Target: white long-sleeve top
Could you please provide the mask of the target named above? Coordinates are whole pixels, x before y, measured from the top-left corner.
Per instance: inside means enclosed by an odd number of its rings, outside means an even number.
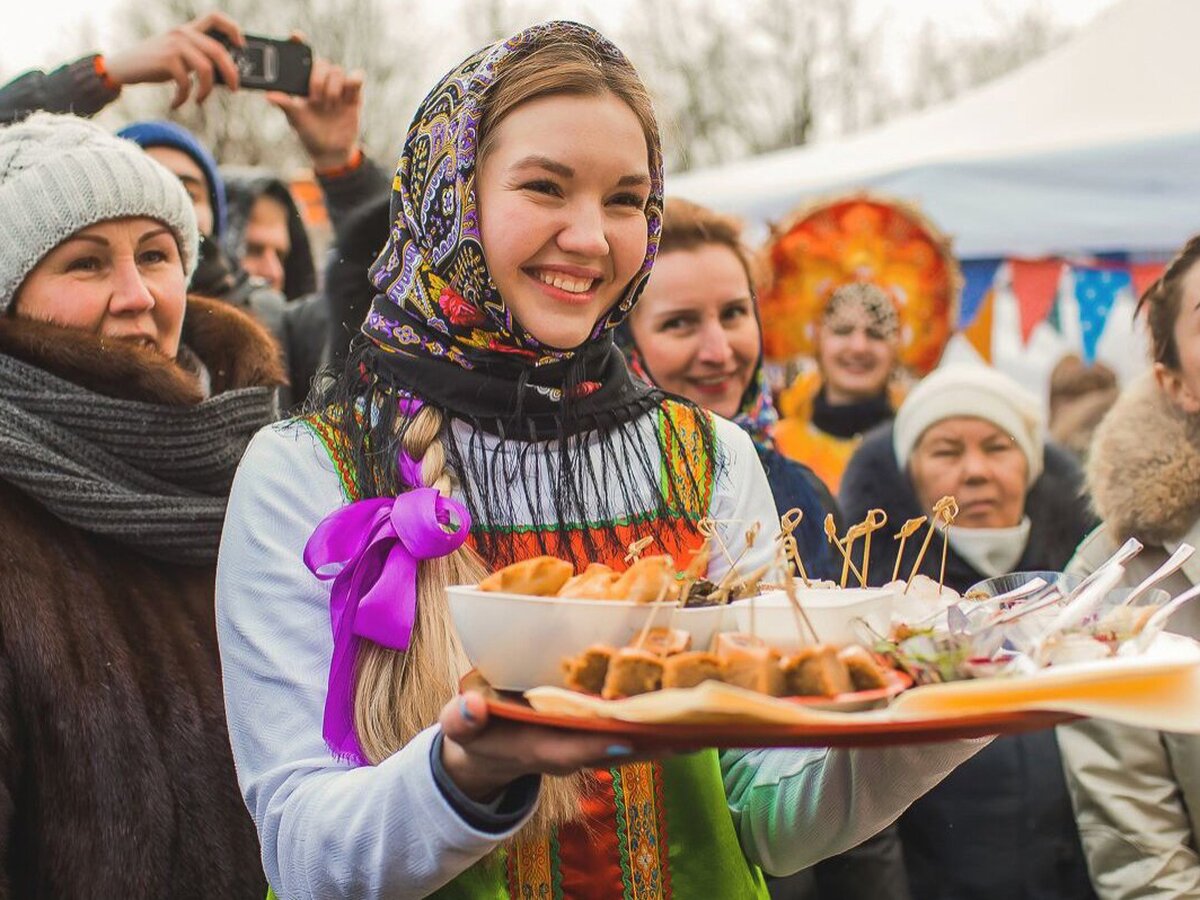
[[[516,832],[488,833],[471,828],[443,797],[434,780],[429,754],[437,726],[429,728],[379,766],[356,768],[333,757],[322,739],[322,720],[332,646],[328,582],[318,581],[302,563],[303,547],[321,519],[347,502],[336,469],[320,441],[306,425],[285,422],[262,430],[250,444],[233,485],[221,546],[217,576],[217,618],[229,728],[241,791],[259,832],[266,875],[280,898],[421,898],[454,878]],[[980,741],[963,741],[950,744],[881,750],[780,750],[728,751],[722,754],[722,771],[730,808],[744,853],[770,873],[789,873],[855,845],[892,822],[913,801],[981,747]],[[758,542],[744,561],[746,572],[772,559],[776,516],[770,490],[749,437],[732,423],[717,418],[716,433],[726,472],[715,484],[710,512],[731,548],[742,546],[750,522],[763,521]],[[715,551],[709,577],[720,579],[728,564]],[[504,445],[492,439],[488,452],[504,452]],[[653,429],[653,417],[638,424]]]

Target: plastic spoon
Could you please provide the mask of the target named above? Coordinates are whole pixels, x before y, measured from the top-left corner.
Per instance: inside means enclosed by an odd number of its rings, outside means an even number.
[[[1173,599],[1156,611],[1146,622],[1139,636],[1137,645],[1139,652],[1144,652],[1157,635],[1162,630],[1170,616],[1186,603],[1200,596],[1200,585],[1196,585]]]
[[[1121,605],[1130,606],[1153,585],[1177,571],[1195,552],[1195,547],[1185,543],[1179,546],[1175,551],[1162,565],[1135,587]]]

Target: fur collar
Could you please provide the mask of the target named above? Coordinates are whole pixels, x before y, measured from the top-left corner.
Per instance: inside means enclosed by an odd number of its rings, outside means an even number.
[[[8,316],[0,318],[0,352],[101,394],[121,399],[177,406],[196,405],[206,397],[195,374],[151,349],[127,345],[116,346],[103,338],[55,325]],[[278,348],[266,331],[249,316],[221,302],[189,296],[181,342],[195,353],[208,369],[213,395],[244,387],[281,385],[285,381]]]
[[[1200,519],[1200,416],[1188,416],[1179,411],[1161,392],[1152,374],[1147,374],[1127,389],[1097,429],[1089,458],[1087,476],[1095,510],[1121,540],[1134,536],[1143,541],[1158,544],[1183,536]]]

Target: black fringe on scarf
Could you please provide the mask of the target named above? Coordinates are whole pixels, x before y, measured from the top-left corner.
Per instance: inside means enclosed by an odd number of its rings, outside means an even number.
[[[368,340],[355,339],[342,372],[326,372],[309,395],[307,408],[347,438],[348,461],[353,466],[360,498],[394,496],[402,490],[397,459],[408,423],[400,413],[398,398],[405,394],[417,397],[443,412],[442,440],[455,484],[472,516],[475,547],[488,564],[497,567],[516,561],[511,535],[521,507],[532,509],[536,520],[547,507],[555,517],[535,531],[538,552],[573,559],[570,532],[578,530],[585,558],[575,563],[618,560],[628,551],[610,526],[627,523],[630,510],[647,513],[660,522],[686,517],[695,522],[697,513],[669,507],[668,497],[698,496],[701,488],[689,466],[681,473],[661,464],[668,450],[659,427],[647,428],[643,419],[657,410],[669,395],[657,390],[645,393],[631,408],[599,413],[579,412],[587,407],[568,399],[582,372],[571,366],[558,407],[554,438],[542,438],[522,409],[507,417],[466,416],[430,403],[419,386],[400,383],[386,366],[377,365],[380,352]],[[714,485],[723,477],[724,465],[711,428],[700,429],[707,459],[712,460]],[[707,414],[688,400],[671,396],[707,423]],[[486,452],[485,435],[495,436],[503,442],[495,453]],[[467,425],[466,439],[452,437],[455,421]],[[547,474],[535,463],[539,457],[550,460]],[[599,499],[599,508],[587,508],[589,494]],[[648,521],[644,535],[659,536]],[[667,439],[680,446],[680,434],[672,433]],[[676,428],[669,417],[663,418],[668,430]],[[375,416],[364,416],[361,410],[377,410]],[[588,452],[598,442],[599,453]]]

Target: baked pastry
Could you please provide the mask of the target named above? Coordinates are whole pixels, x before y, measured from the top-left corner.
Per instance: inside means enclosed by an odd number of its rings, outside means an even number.
[[[887,682],[884,672],[871,653],[861,646],[855,645],[850,645],[845,647],[838,653],[838,657],[847,669],[853,689],[857,691],[881,689],[887,686]]]
[[[649,630],[645,638],[635,646],[664,657],[682,653],[689,650],[691,645],[691,634],[685,630],[663,627],[657,627]]]
[[[701,651],[689,651],[666,657],[663,661],[662,680],[662,688],[690,688],[709,680],[722,681],[722,672],[721,661],[715,654]]]
[[[726,683],[771,696],[782,696],[785,689],[785,680],[780,665],[780,654],[758,637],[742,633],[725,632],[717,634],[715,642],[715,655],[720,659],[722,680]]]
[[[673,560],[668,555],[649,556],[637,561],[617,579],[613,589],[613,599],[629,600],[640,603],[650,603],[662,600],[678,600],[678,586]]]
[[[846,664],[839,658],[836,648],[831,645],[815,645],[803,648],[783,661],[782,671],[786,679],[788,695],[797,696],[831,696],[852,691],[852,684]]]
[[[601,563],[591,563],[581,574],[571,577],[558,592],[557,596],[565,598],[604,600],[612,598],[615,583],[619,575],[610,567]]]
[[[549,556],[540,556],[504,567],[481,581],[478,587],[483,591],[512,593],[537,596],[554,596],[573,575],[574,569],[571,563]]]
[[[662,686],[663,660],[657,655],[641,649],[625,647],[613,654],[609,662],[601,696],[605,699],[617,699],[659,690]]]
[[[615,651],[610,647],[598,644],[590,647],[577,657],[569,657],[563,660],[564,684],[569,689],[592,694],[600,694],[604,685],[611,659]]]

